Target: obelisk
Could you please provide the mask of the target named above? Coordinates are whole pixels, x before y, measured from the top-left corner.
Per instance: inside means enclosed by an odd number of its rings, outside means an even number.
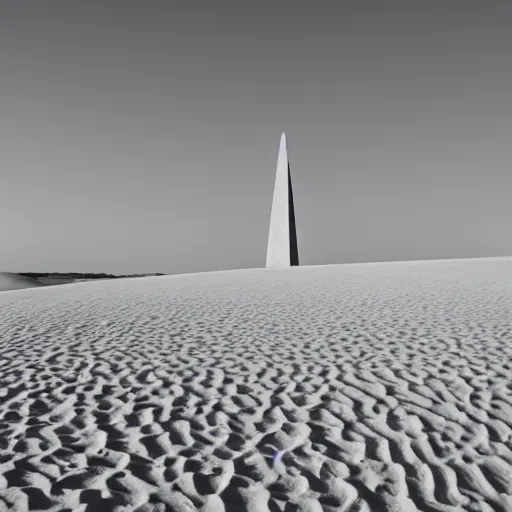
[[[287,267],[299,265],[297,240],[292,187],[285,133],[283,133],[280,142],[273,199],[271,212],[266,261],[266,267]]]

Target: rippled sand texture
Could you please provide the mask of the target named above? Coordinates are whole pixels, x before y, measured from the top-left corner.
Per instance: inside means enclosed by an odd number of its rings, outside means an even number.
[[[268,269],[105,281],[0,293],[0,510],[135,511],[273,512],[283,511],[512,511],[512,258],[491,259]]]

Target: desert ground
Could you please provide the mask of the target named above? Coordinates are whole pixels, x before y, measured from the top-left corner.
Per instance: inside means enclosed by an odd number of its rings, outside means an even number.
[[[0,292],[0,510],[29,511],[247,512],[422,511],[512,511],[512,258],[480,259],[299,267],[284,269],[259,269],[79,283]]]

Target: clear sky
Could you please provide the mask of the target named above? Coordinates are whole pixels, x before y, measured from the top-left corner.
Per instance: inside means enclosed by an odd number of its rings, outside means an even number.
[[[294,191],[300,263],[309,264],[512,255],[512,2],[487,0],[457,2],[452,0],[252,1],[4,0],[0,2],[0,271],[148,273],[178,273],[264,266],[279,139],[286,132]]]

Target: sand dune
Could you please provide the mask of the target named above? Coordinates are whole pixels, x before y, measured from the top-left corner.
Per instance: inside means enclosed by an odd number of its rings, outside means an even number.
[[[36,280],[13,273],[0,273],[0,291],[6,291],[37,287],[41,285],[36,281]]]
[[[267,269],[93,282],[0,294],[0,510],[93,511],[318,512],[351,511],[512,511],[512,258]]]

